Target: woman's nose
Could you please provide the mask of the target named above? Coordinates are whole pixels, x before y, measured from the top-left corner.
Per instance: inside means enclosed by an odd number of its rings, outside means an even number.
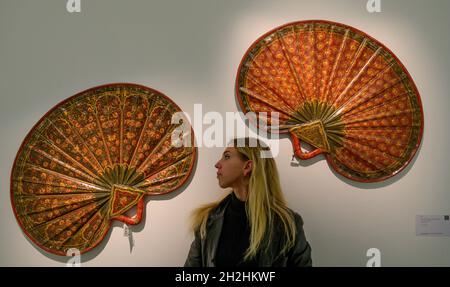
[[[215,168],[219,169],[219,163],[218,161],[215,165]]]

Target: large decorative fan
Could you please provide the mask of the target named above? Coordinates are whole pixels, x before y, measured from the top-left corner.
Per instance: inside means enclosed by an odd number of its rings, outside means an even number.
[[[271,128],[278,128],[280,133],[290,133],[295,153],[300,159],[309,159],[323,152],[330,165],[341,174],[353,180],[365,182],[379,181],[395,175],[408,164],[414,155],[420,143],[423,130],[423,113],[419,94],[413,81],[406,69],[390,50],[376,40],[356,29],[342,24],[325,21],[304,21],[287,24],[267,33],[254,42],[245,54],[238,70],[236,82],[236,94],[242,110],[246,112],[253,112]],[[279,126],[271,122],[271,117],[262,118],[258,115],[262,112],[270,114],[274,112],[279,112]],[[301,141],[311,144],[314,150],[307,152],[302,151]]]
[[[193,133],[191,129],[191,145],[172,145],[172,134],[183,123],[172,124],[172,114],[182,111],[177,105],[164,95],[152,89],[134,84],[109,84],[82,92],[60,103],[44,116],[31,130],[22,144],[13,166],[11,178],[11,200],[16,217],[24,232],[39,246],[49,252],[65,256],[67,249],[77,248],[82,254],[98,245],[107,233],[113,220],[118,220],[130,224],[137,224],[141,219],[144,206],[144,197],[172,192],[181,186],[188,178],[192,170],[196,156]],[[133,218],[124,214],[137,205],[137,213]]]

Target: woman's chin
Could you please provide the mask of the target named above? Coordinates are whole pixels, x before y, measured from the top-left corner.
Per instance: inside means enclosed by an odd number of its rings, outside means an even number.
[[[220,187],[224,189],[229,187],[229,185],[223,182],[219,181],[218,183]]]

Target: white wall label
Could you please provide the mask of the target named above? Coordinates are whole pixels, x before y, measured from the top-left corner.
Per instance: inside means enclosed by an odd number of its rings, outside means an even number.
[[[416,235],[419,236],[450,236],[450,215],[416,215]]]

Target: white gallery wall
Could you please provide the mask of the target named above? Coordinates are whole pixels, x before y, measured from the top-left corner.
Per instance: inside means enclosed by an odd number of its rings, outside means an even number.
[[[203,113],[215,111],[223,115],[240,110],[235,100],[234,87],[237,68],[246,49],[261,35],[279,25],[297,20],[318,19],[340,22],[362,30],[387,46],[405,65],[415,82],[421,95],[425,118],[425,127],[421,147],[409,166],[395,177],[380,183],[364,184],[351,181],[333,172],[322,157],[291,167],[292,147],[290,140],[284,137],[278,141],[280,152],[276,158],[284,192],[290,207],[302,215],[307,238],[312,246],[314,266],[365,266],[368,259],[366,253],[369,248],[379,248],[382,266],[450,266],[450,237],[422,237],[415,234],[415,215],[450,214],[450,135],[448,125],[450,121],[450,72],[449,1],[395,0],[381,0],[381,13],[368,13],[365,0],[280,0],[276,1],[192,0],[183,1],[105,0],[81,0],[81,13],[67,13],[65,0],[0,0],[0,132],[1,138],[0,161],[0,266],[65,266],[67,259],[41,251],[23,234],[13,214],[10,201],[10,173],[15,156],[23,139],[36,122],[50,109],[63,100],[85,89],[104,84],[118,82],[131,82],[154,88],[167,95],[189,114],[193,115],[194,103],[202,104]],[[197,206],[217,199],[225,192],[217,186],[214,165],[224,148],[199,147],[198,161],[191,180],[184,188],[169,195],[147,199],[144,222],[132,228],[135,245],[131,252],[128,239],[123,236],[122,223],[116,223],[99,247],[81,256],[82,266],[183,266],[192,238],[188,228],[188,215]]]

